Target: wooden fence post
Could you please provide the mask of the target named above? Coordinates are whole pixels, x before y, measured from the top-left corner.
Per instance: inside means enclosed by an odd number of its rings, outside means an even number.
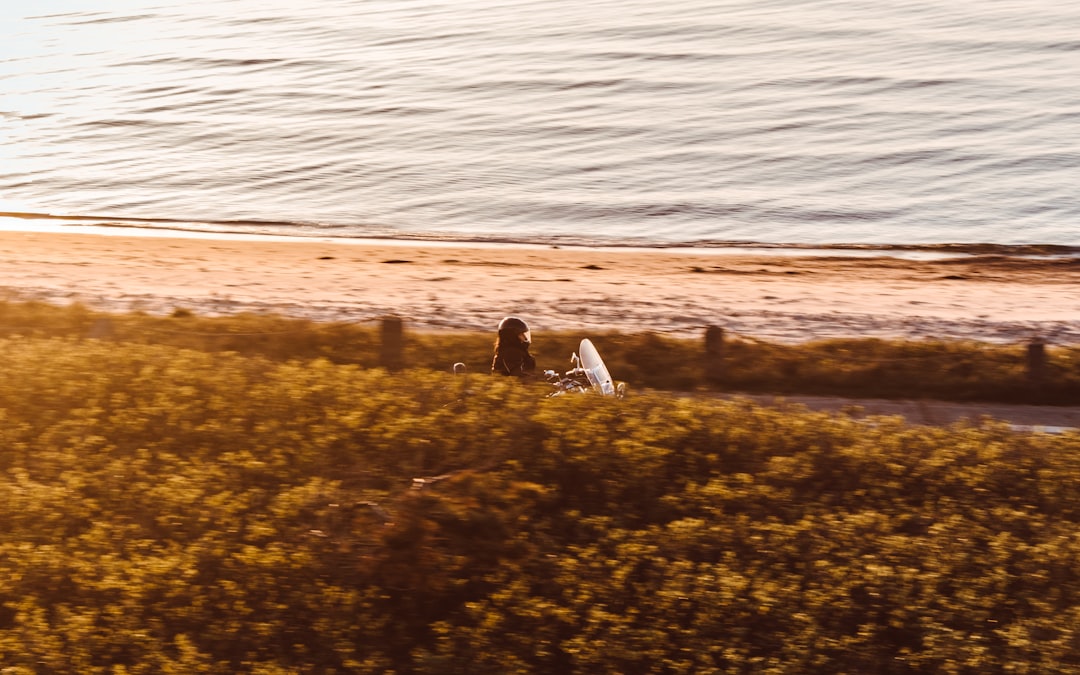
[[[393,371],[401,369],[403,362],[403,345],[404,341],[403,332],[403,323],[400,317],[388,316],[381,319],[381,326],[380,365],[388,370]]]
[[[1044,341],[1039,337],[1035,337],[1029,343],[1027,347],[1027,376],[1029,382],[1037,391],[1044,382],[1046,369],[1046,346]]]
[[[717,326],[708,326],[705,333],[705,379],[712,384],[719,384],[723,378],[723,356],[724,328]]]

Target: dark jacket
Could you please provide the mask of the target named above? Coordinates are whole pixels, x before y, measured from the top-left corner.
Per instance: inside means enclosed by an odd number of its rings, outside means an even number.
[[[528,351],[528,345],[517,341],[516,336],[509,339],[500,339],[496,344],[491,373],[512,376],[524,377],[532,375],[535,371],[536,363],[535,359]]]

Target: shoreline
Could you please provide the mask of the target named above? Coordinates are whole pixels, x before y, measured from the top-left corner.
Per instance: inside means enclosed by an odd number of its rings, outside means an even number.
[[[505,314],[524,316],[536,330],[655,332],[680,336],[699,336],[706,326],[718,325],[735,334],[783,342],[845,337],[966,339],[999,343],[1023,342],[1037,336],[1056,344],[1080,344],[1080,259],[1060,256],[956,255],[907,258],[881,251],[861,256],[733,250],[719,255],[713,250],[611,248],[390,240],[345,240],[299,237],[195,237],[168,231],[150,236],[111,229],[108,234],[0,229],[0,288],[9,300],[39,300],[56,304],[77,302],[108,311],[141,311],[163,314],[182,308],[208,315],[246,312],[276,313],[318,320],[368,321],[390,314],[401,316],[417,329],[491,330]]]
[[[893,243],[830,243],[735,241],[668,242],[636,240],[633,244],[602,240],[571,240],[565,237],[538,238],[528,240],[505,237],[473,235],[441,235],[371,234],[363,235],[258,233],[234,229],[200,229],[198,225],[285,227],[304,228],[304,223],[249,221],[206,221],[165,218],[116,218],[19,212],[0,212],[0,232],[19,232],[60,233],[163,238],[179,238],[290,242],[299,241],[370,245],[404,245],[460,246],[633,251],[665,251],[678,253],[804,256],[871,257],[883,255],[908,259],[925,260],[953,257],[985,255],[1002,255],[1027,258],[1080,258],[1080,245],[1048,244],[1012,244],[967,242],[907,244]],[[47,221],[54,224],[36,223],[30,226],[27,221]]]

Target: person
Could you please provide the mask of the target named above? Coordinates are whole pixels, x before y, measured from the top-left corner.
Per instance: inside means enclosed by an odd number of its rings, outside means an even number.
[[[498,334],[494,347],[494,356],[491,369],[492,374],[500,374],[509,376],[528,377],[534,374],[536,363],[535,359],[529,352],[531,341],[531,333],[529,327],[521,318],[509,316],[501,320],[498,326]]]

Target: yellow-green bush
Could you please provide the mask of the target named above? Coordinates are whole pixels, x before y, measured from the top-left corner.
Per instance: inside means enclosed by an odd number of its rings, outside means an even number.
[[[907,426],[898,418],[856,419],[760,408],[744,402],[642,395],[619,401],[589,396],[544,397],[546,389],[490,377],[412,370],[396,375],[322,359],[289,361],[163,346],[22,337],[0,340],[6,375],[0,383],[0,665],[12,673],[740,673],[753,672],[904,673],[1069,672],[1080,668],[1080,434],[1021,434],[997,423],[939,429]]]

